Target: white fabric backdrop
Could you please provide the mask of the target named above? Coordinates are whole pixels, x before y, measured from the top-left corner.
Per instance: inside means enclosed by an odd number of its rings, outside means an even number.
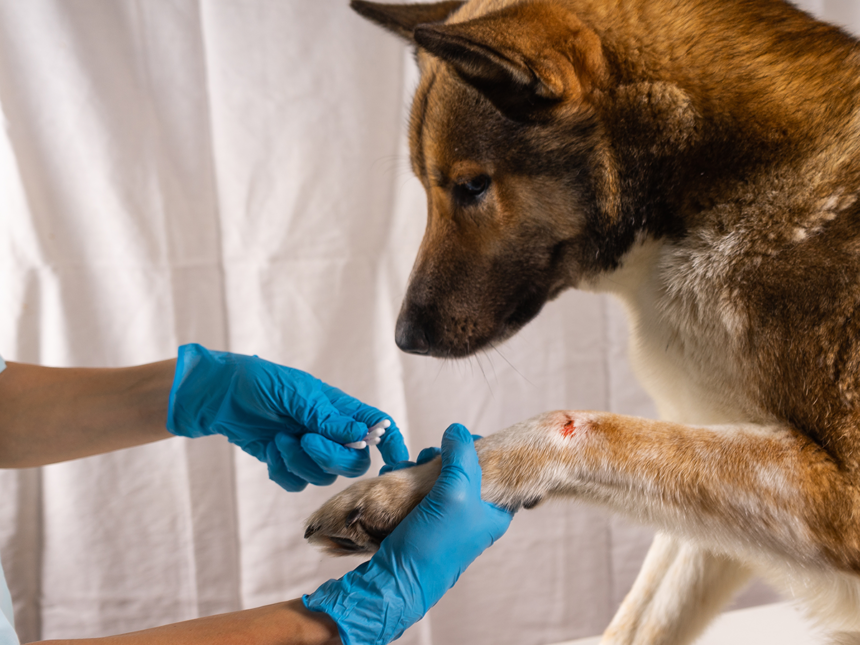
[[[0,352],[9,359],[58,366],[122,366],[170,357],[178,344],[195,340],[216,349],[253,353],[312,372],[396,416],[413,451],[437,443],[445,426],[456,420],[485,435],[548,408],[596,408],[652,416],[652,407],[627,371],[624,318],[617,306],[600,297],[570,292],[551,305],[524,332],[498,350],[458,363],[402,355],[393,344],[394,320],[424,224],[424,195],[409,171],[403,129],[416,73],[404,45],[350,13],[345,0],[0,0],[0,297]],[[303,543],[302,520],[343,484],[289,495],[267,481],[265,468],[219,438],[168,442],[42,469],[0,472],[0,549],[13,592],[21,640],[104,635],[292,598],[355,566],[358,561],[327,559]],[[477,562],[428,617],[403,637],[404,644],[540,644],[601,632],[633,579],[651,534],[587,506],[555,503],[519,515],[506,536]],[[846,24],[860,24],[857,0],[809,0],[808,6]],[[764,599],[768,591],[748,592],[746,602]]]

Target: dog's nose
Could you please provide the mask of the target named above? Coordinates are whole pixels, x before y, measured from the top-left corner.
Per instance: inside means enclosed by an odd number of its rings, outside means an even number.
[[[430,353],[430,344],[423,328],[419,325],[413,324],[401,316],[397,322],[395,332],[395,341],[398,347],[404,352],[425,355]]]

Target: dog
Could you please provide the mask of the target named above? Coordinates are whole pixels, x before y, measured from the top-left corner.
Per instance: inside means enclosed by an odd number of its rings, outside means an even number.
[[[633,369],[657,404],[660,421],[592,411],[555,411],[532,418],[478,441],[485,500],[510,509],[533,506],[544,498],[571,497],[594,502],[659,529],[640,574],[603,637],[603,644],[681,644],[691,642],[751,575],[760,575],[798,601],[840,643],[860,643],[860,73],[860,42],[834,26],[819,22],[783,0],[480,0],[390,6],[353,0],[353,9],[414,45],[421,74],[409,125],[412,168],[428,193],[428,223],[396,326],[396,345],[408,352],[446,358],[468,356],[512,336],[568,287],[611,293],[621,299],[629,315]],[[431,488],[440,467],[439,460],[356,484],[327,503],[308,520],[307,538],[336,552],[370,553]]]

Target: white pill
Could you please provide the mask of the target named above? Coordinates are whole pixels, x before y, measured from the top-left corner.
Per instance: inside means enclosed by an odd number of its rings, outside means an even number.
[[[374,446],[379,444],[381,440],[380,437],[385,434],[386,429],[390,426],[390,421],[385,419],[371,427],[369,431],[362,441],[352,442],[344,445],[349,448],[361,450],[370,445]]]
[[[384,433],[384,430],[390,427],[390,422],[388,419],[384,419],[370,428],[370,432],[381,429]]]

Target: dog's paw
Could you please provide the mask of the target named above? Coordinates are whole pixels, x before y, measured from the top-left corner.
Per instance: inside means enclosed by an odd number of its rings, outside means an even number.
[[[424,497],[430,491],[440,472],[441,460],[437,458],[422,465],[392,472],[376,478],[359,482],[345,490],[328,501],[307,520],[305,537],[311,543],[320,546],[333,555],[353,555],[372,554],[377,551],[382,541]]]

